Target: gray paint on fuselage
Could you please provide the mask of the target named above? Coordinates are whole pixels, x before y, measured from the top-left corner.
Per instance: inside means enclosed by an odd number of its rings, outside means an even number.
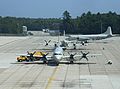
[[[65,39],[68,40],[66,39],[70,40],[74,40],[72,39],[76,40],[75,39],[80,41],[94,39],[92,40],[96,40],[108,38],[113,36],[112,33],[112,31],[110,25],[107,29],[107,31],[101,34],[97,34],[85,35],[70,35],[69,38]]]
[[[53,60],[58,63],[59,62],[60,62],[63,57],[63,51],[62,47],[56,47],[53,52]]]

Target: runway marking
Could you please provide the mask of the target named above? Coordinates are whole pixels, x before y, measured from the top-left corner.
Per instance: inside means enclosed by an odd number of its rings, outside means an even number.
[[[46,85],[45,89],[49,89],[52,82],[55,78],[54,77],[56,72],[58,68],[58,65],[54,70],[51,76],[48,81],[47,85]]]

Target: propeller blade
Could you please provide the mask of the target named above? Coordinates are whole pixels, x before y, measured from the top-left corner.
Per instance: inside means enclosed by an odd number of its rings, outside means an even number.
[[[49,53],[46,54],[46,55],[47,56]]]
[[[74,57],[76,54],[78,53],[74,53]]]
[[[87,62],[88,60],[88,58],[86,57]]]
[[[47,42],[50,43],[52,41],[50,40]]]
[[[70,55],[69,51],[68,54]]]
[[[44,41],[47,43],[47,41],[45,39]]]
[[[86,53],[87,56],[90,52],[87,52],[89,53]]]
[[[80,61],[83,57],[82,57],[78,60]]]
[[[82,51],[80,52],[83,54],[84,54]]]
[[[32,54],[34,55],[36,52],[35,50]]]

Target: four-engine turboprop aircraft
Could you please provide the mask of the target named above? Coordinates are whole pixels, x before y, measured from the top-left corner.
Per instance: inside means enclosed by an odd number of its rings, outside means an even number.
[[[68,56],[63,55],[63,51],[64,52],[62,47],[58,46],[54,49],[53,54],[52,56],[47,56],[47,54],[44,60],[43,58],[43,62],[47,63],[45,61],[49,60],[48,59],[49,57],[51,61],[52,60],[57,64],[55,65],[59,65],[60,61],[63,59],[69,58],[69,60],[67,60],[71,63],[73,63],[75,61],[74,57],[80,57],[79,61],[83,58],[85,58],[88,62],[88,58],[86,57],[91,56],[102,55],[100,54],[92,54],[80,52],[83,54],[81,55],[76,55],[76,53],[74,54],[70,54],[70,52]],[[88,54],[89,54],[89,55],[88,56]]]
[[[77,40],[81,41],[94,40],[98,40],[103,39],[114,36],[112,34],[112,32],[110,25],[107,29],[107,31],[101,34],[97,34],[85,35],[69,35],[69,37],[65,39],[68,40]]]

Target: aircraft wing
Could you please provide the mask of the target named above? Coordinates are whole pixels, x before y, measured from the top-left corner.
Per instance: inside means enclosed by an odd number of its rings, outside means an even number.
[[[31,55],[25,54],[15,54],[18,56],[29,56]]]
[[[54,58],[51,56],[45,56],[49,59],[50,58]]]
[[[103,54],[88,54],[87,57],[92,56],[90,57],[95,56],[101,56]]]
[[[51,56],[46,56],[47,60],[50,60],[54,57]]]
[[[68,55],[67,56],[63,56],[63,59],[71,57]]]
[[[83,41],[90,40],[90,38],[85,36],[77,35],[71,35],[67,38],[65,39],[70,41],[74,40]]]
[[[87,56],[88,57],[89,57],[101,56],[103,54],[93,54],[85,53],[87,54],[84,53],[79,55],[75,55],[74,54],[73,59],[79,57],[77,58],[83,59],[81,58],[86,58],[88,60]],[[66,56],[63,56],[64,60],[65,59],[69,58],[70,60],[70,55]]]
[[[76,55],[73,57],[81,57],[83,55]]]
[[[68,56],[63,56],[64,60],[66,58],[70,58],[70,55],[66,55]],[[74,58],[83,56],[81,55],[74,55]]]

